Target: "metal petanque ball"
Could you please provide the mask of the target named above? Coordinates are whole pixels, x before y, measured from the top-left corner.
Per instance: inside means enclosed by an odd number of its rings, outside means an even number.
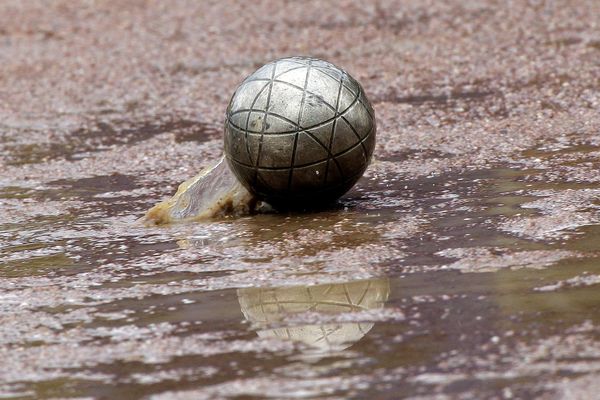
[[[362,175],[369,164],[375,144],[376,128],[374,111],[359,83],[343,70],[328,62],[314,58],[292,57],[277,60],[264,65],[244,80],[234,93],[226,112],[224,147],[226,156],[231,169],[242,184],[259,198],[281,207],[308,207],[321,205],[334,201],[350,189]]]

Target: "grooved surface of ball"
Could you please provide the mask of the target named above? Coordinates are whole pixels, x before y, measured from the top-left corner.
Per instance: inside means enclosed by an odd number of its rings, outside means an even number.
[[[309,58],[293,57],[274,61],[263,66],[243,81],[234,94],[228,107],[225,128],[225,151],[231,168],[241,182],[251,191],[260,197],[274,203],[314,203],[334,200],[350,189],[363,174],[371,158],[375,141],[376,128],[374,112],[359,83],[343,70],[325,61]]]

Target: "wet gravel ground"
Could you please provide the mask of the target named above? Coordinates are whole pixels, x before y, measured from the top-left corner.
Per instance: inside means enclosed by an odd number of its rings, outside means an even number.
[[[589,399],[597,393],[600,368],[599,261],[600,221],[600,4],[596,1],[453,1],[301,2],[0,1],[0,365],[0,398],[112,398],[193,399],[241,398],[506,399]],[[236,85],[260,64],[289,54],[322,57],[345,68],[362,83],[378,115],[378,142],[373,163],[360,183],[332,210],[308,214],[267,214],[148,229],[135,222],[146,209],[175,192],[178,184],[221,156],[224,109]]]

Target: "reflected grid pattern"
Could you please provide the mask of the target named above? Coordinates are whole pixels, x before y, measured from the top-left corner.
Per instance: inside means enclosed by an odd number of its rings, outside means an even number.
[[[284,339],[303,342],[314,348],[325,350],[338,350],[346,348],[367,334],[374,324],[359,318],[360,313],[384,308],[384,304],[389,295],[389,282],[385,279],[372,279],[370,280],[311,286],[267,288],[247,288],[238,290],[238,299],[245,318],[252,323],[261,337],[276,337]],[[311,315],[311,323],[303,323],[302,318],[294,320],[294,316]],[[335,315],[344,315],[347,321],[341,322],[336,321]],[[358,317],[354,321],[352,315]]]
[[[376,128],[373,109],[366,98],[360,85],[344,71],[329,63],[318,59],[294,57],[277,60],[262,67],[243,81],[232,97],[227,113],[225,132],[225,150],[232,169],[243,184],[261,197],[284,200],[337,197],[349,189],[360,177],[368,165],[373,151]]]

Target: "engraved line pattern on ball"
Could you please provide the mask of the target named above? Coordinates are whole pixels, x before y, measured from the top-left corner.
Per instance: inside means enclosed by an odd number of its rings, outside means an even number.
[[[249,121],[252,111],[263,111],[261,110],[255,110],[254,107],[258,99],[265,89],[268,87],[272,89],[273,82],[274,78],[271,79],[266,81],[269,82],[264,85],[254,98],[247,116],[245,130],[241,129],[245,132],[246,148],[248,155],[249,160],[252,162],[252,158],[249,147],[248,136],[249,131],[248,128]],[[276,69],[278,63],[272,63],[273,73]],[[290,71],[289,70],[281,73],[280,76]],[[303,68],[301,67],[296,67],[291,70]],[[264,111],[268,111],[268,107],[266,107]],[[231,121],[229,118],[229,124]],[[262,133],[264,134],[264,128]]]
[[[258,174],[258,168],[260,161],[260,159],[266,126],[267,116],[270,105],[272,90],[274,83],[276,69],[276,65],[273,65],[272,70],[271,77],[271,81],[269,85],[269,89],[268,93],[263,117],[263,123],[261,129],[261,135],[259,141],[259,145],[256,160],[254,171],[254,177],[253,180],[255,185],[257,180]],[[248,145],[248,141],[246,141],[247,149],[249,151]],[[245,127],[247,128],[248,123]],[[248,115],[250,116],[250,112]]]
[[[279,79],[276,79],[287,73],[299,69],[303,67],[298,67],[283,72],[274,78],[274,82],[279,83],[290,86],[299,90],[307,90],[303,88],[290,82]],[[254,82],[271,82],[271,79],[265,78],[255,78],[248,80],[244,81],[243,84],[246,84]],[[338,79],[327,73],[322,69],[312,66],[312,68],[317,70],[328,77],[332,79],[338,84]],[[351,93],[356,96],[361,92],[360,84],[359,86],[357,82],[358,89],[358,93],[348,86],[344,84],[343,87],[347,89]],[[342,78],[349,78],[346,72],[342,70]],[[368,109],[364,102],[359,98],[359,102]],[[331,108],[333,108],[333,106],[326,102],[323,102]],[[311,91],[307,92],[312,95],[317,96],[316,94]],[[260,95],[264,89],[264,86],[258,94]],[[372,114],[369,112],[370,116]]]
[[[334,119],[332,123],[332,126],[328,148],[329,148],[330,152],[332,147],[337,123],[337,119],[338,119],[340,115],[338,111],[339,105],[343,84],[344,79],[346,75],[344,71],[341,75],[336,100]],[[327,182],[327,178],[329,170],[330,158],[328,157],[324,174],[324,181]],[[356,146],[352,146],[353,148]],[[339,165],[338,168],[339,170]]]
[[[276,83],[284,84],[299,90],[303,90],[303,99],[306,93],[318,97],[318,95],[306,89],[288,82],[279,80],[275,80]],[[352,124],[343,116],[341,118],[347,123],[359,141],[361,140],[360,136]],[[335,113],[337,113],[337,109],[322,99],[322,104],[323,104]],[[264,81],[270,82],[271,80],[263,78],[257,78],[247,82]],[[260,111],[252,109],[255,103],[254,101],[249,111],[248,109],[248,114],[247,121],[249,120],[252,111]],[[363,151],[365,158],[368,158],[368,152],[363,144]],[[359,99],[362,92],[359,85],[359,90],[357,94],[357,100]],[[273,114],[273,116],[286,120],[286,118],[277,114]],[[245,130],[246,138],[249,132],[247,122]],[[371,115],[367,107],[361,102],[360,102],[366,110],[369,115]],[[247,110],[237,110],[231,115],[242,112]],[[287,132],[278,132],[276,134],[289,133]],[[335,120],[335,115],[334,117],[329,120]],[[255,99],[259,97],[262,90]],[[311,128],[302,128],[305,129],[313,129]],[[259,132],[251,132],[254,133],[261,133]],[[231,125],[235,127],[235,124]],[[249,157],[251,159],[250,154]]]
[[[248,115],[246,122],[246,129],[243,129],[232,124],[229,117],[228,121],[231,125],[236,127],[237,129],[245,132],[246,146],[247,151],[249,160],[252,161],[251,155],[248,142],[248,133],[250,133],[248,126],[251,112],[256,111],[263,111],[254,109],[256,102],[265,89],[268,87],[272,90],[272,85],[275,78],[280,76],[291,71],[303,68],[305,65],[301,63],[297,63],[301,65],[282,72],[278,75],[269,80],[262,80],[267,82],[258,92],[253,100],[249,110]],[[266,65],[272,65],[273,71],[274,72],[277,66],[277,62],[275,62]],[[244,84],[249,83],[254,81],[252,80],[245,80],[240,87]],[[268,111],[267,107],[265,110]]]
[[[281,189],[288,192],[301,188],[310,174],[324,185],[331,178],[329,189],[345,184],[349,177],[360,176],[369,160],[375,131],[374,112],[369,103],[360,84],[342,69],[321,60],[309,58],[284,58],[267,64],[244,80],[232,98],[232,108],[228,109],[227,130],[241,145],[228,159],[240,168],[256,189],[265,185],[265,190],[280,178]],[[361,171],[356,170],[349,161],[361,157]],[[266,143],[273,143],[276,153],[264,154]],[[266,174],[266,171],[282,171],[283,175]],[[335,177],[330,170],[332,160],[336,167]],[[266,136],[279,137],[266,142]],[[311,189],[312,194],[322,191]],[[355,151],[358,146],[362,147],[360,152]]]
[[[343,115],[350,111],[354,105],[358,102],[363,106],[369,115],[371,115],[369,110],[361,100],[362,92],[362,88],[358,85],[358,92],[350,105],[341,113],[337,111],[337,108],[324,101],[321,102],[327,107],[339,114],[333,117],[314,125],[307,127],[301,127],[293,121],[281,115],[269,112],[266,115],[281,119],[294,127],[294,131],[287,131],[271,133],[262,131],[261,132],[253,131],[238,126],[229,118],[229,124],[234,128],[244,133],[246,137],[250,134],[273,135],[292,134],[296,135],[299,129],[308,135],[327,151],[329,157],[333,157],[330,147],[325,145],[317,138],[307,131],[318,128],[334,121],[341,116],[350,128],[359,141],[356,144],[363,146],[363,152],[366,158],[368,153],[364,145],[365,138],[360,138],[360,136],[354,127]],[[251,107],[255,105],[256,101],[263,91],[269,84],[272,80],[263,78],[252,79],[245,83],[259,81],[269,82],[257,93]],[[315,93],[288,82],[274,79],[274,81],[283,84],[287,85],[317,97]],[[231,113],[231,116],[244,112],[248,113],[247,122],[252,112],[264,111],[251,108],[237,110]],[[278,77],[290,71],[299,68],[294,68],[285,71],[278,75]],[[253,160],[248,146],[248,159]],[[342,69],[342,79],[348,76]],[[332,78],[331,75],[327,75]]]
[[[248,130],[249,120],[252,112],[262,111],[266,114],[283,120],[294,126],[295,130],[289,132],[295,135],[293,157],[295,159],[295,147],[297,144],[297,137],[299,133],[303,133],[309,136],[327,152],[327,159],[311,163],[305,166],[313,165],[327,160],[326,168],[329,169],[329,160],[333,159],[343,180],[345,178],[344,173],[338,161],[332,153],[331,148],[333,141],[330,137],[329,146],[324,145],[319,139],[312,134],[309,130],[327,124],[350,110],[360,99],[363,90],[358,85],[358,92],[354,93],[352,90],[348,89],[355,97],[349,106],[341,113],[337,113],[337,107],[335,107],[337,115],[319,124],[308,127],[302,127],[297,123],[283,116],[274,113],[266,112],[253,108],[257,100],[268,85],[271,91],[273,81],[284,84],[303,91],[303,100],[305,97],[306,93],[316,96],[316,94],[306,89],[285,81],[276,80],[274,72],[278,63],[273,63],[272,79],[258,78],[244,81],[247,83],[257,81],[263,81],[267,82],[258,92],[254,98],[250,109],[241,110],[237,110],[231,113],[232,116],[242,112],[248,112],[245,129],[239,127],[229,118],[229,124],[238,130],[243,131],[246,137],[246,148],[248,155],[248,159],[252,162],[252,158],[247,138],[249,133],[260,133]],[[352,125],[344,117],[343,119],[350,127],[359,140],[357,144],[344,151],[337,154],[337,156],[344,154],[354,149],[357,145],[361,145],[366,159],[366,150],[364,147],[364,141],[368,136],[362,139],[359,136]],[[294,168],[299,168],[294,163],[292,158],[289,177],[288,188],[291,184],[291,178]],[[258,161],[254,164],[255,175],[254,182],[256,182],[258,173],[258,169],[268,169],[259,167]],[[261,129],[261,140],[264,135],[269,133],[264,132],[266,125],[266,116]],[[288,69],[276,76],[281,76],[291,71],[302,67]],[[344,70],[340,70],[342,82],[347,75]],[[321,99],[322,104],[326,105],[330,110],[335,108]],[[339,97],[342,93],[340,88],[335,104],[339,103]],[[308,84],[308,67],[305,79],[305,84]],[[274,135],[280,135],[288,132],[283,132],[271,133]],[[311,66],[312,62],[310,60],[307,67]],[[251,167],[243,163],[238,162],[240,164]],[[328,77],[333,78],[328,73]],[[287,168],[277,168],[281,170]],[[261,155],[257,155],[257,160],[260,156]],[[300,111],[304,108],[302,105]]]
[[[370,117],[374,119],[374,115],[371,111],[369,106],[361,99],[359,99],[359,101],[365,108],[370,116]],[[337,82],[337,78],[336,78],[328,73],[330,72],[323,68],[315,67],[314,67],[324,74],[333,79]],[[349,79],[351,78],[344,69],[340,69],[345,77]],[[352,89],[346,85],[345,84],[342,86],[352,93],[354,93]],[[359,83],[356,80],[355,82],[358,87],[360,92],[362,92],[362,88]]]
[[[310,131],[316,128],[303,128],[295,123],[295,122],[277,114],[269,113],[267,114],[282,119],[295,127],[315,141],[315,142],[327,152],[327,158],[300,165],[294,165],[295,168],[303,167],[323,162],[328,160],[331,158],[338,167],[341,174],[341,169],[337,160],[336,157],[343,155],[353,150],[359,146],[363,146],[364,151],[364,143],[369,137],[373,130],[373,128],[370,129],[368,134],[350,147],[335,154],[331,153],[331,146],[326,146]],[[283,167],[271,167],[259,166],[259,169],[276,170],[283,170],[288,168],[287,166]],[[271,133],[270,135],[276,136],[295,134],[295,132],[287,132],[283,133]],[[254,165],[250,165],[234,159],[235,162],[246,167],[254,168]],[[334,121],[333,117],[328,122],[315,125],[317,128],[325,125],[330,122]],[[244,129],[238,127],[234,124],[230,124],[233,128],[239,131],[244,132]],[[258,132],[245,132],[248,134],[258,134]],[[264,133],[265,136],[270,134],[268,133]],[[251,159],[250,154],[248,159]]]
[[[301,103],[299,108],[297,125],[298,127],[294,139],[291,161],[290,166],[290,172],[289,172],[287,189],[290,190],[292,181],[297,148],[298,138],[301,130],[300,125],[304,111],[308,82],[309,82],[312,60],[309,60],[308,65],[306,72]]]
[[[363,138],[360,143],[356,143],[350,147],[335,154],[329,153],[327,158],[309,162],[309,163],[298,164],[294,165],[294,168],[302,168],[321,163],[331,159],[335,162],[337,157],[344,155],[350,152],[360,145],[368,140],[372,130]],[[259,166],[259,169],[264,170],[278,171],[279,170],[287,170],[290,166],[282,166],[278,167],[274,166]],[[253,169],[256,166],[253,164],[248,164],[235,159],[232,159],[233,162],[242,166]],[[325,148],[327,147],[321,144]]]
[[[326,174],[328,174],[329,162],[331,158],[335,157],[331,152],[331,146],[333,142],[331,136],[327,147],[322,143],[307,130],[313,127],[301,127],[296,123],[284,117],[274,113],[267,113],[265,114],[284,120],[294,126],[295,130],[292,134],[296,135],[299,128],[301,133],[302,132],[308,135],[327,151],[328,155],[327,159],[315,162],[307,165],[317,164],[323,161],[327,161],[326,170]],[[365,157],[367,159],[367,152],[364,143],[371,131],[371,129],[365,138],[360,138],[360,136],[346,118],[343,118],[359,141],[355,145],[343,152],[336,154],[336,156],[347,152],[353,149],[358,145],[362,146]],[[334,124],[341,114],[338,109],[339,107],[339,97],[341,94],[341,85],[338,89],[338,96],[336,99],[336,108],[326,102],[321,100],[324,105],[333,110],[335,113],[334,117],[317,125],[324,125],[332,120]],[[302,93],[308,93],[316,96],[316,94],[285,81],[273,79],[275,81],[295,88],[304,92]],[[346,108],[343,113],[344,113],[351,109],[361,97],[362,93],[361,87],[358,85],[358,92],[351,105]],[[348,86],[343,85],[344,79],[349,77],[343,70],[340,70],[340,81],[336,80],[336,83],[341,84],[345,87]],[[256,81],[264,81],[268,82],[265,87],[273,82],[271,79],[258,78],[256,79],[251,79],[246,81],[246,83]],[[230,124],[247,135],[250,133],[256,133],[242,128],[238,127],[230,120]],[[336,159],[334,158],[334,162],[337,164],[338,170],[343,178],[343,173]],[[293,68],[285,71],[277,76],[280,76],[298,68]],[[360,102],[365,109],[370,116],[370,112],[361,100]],[[247,111],[249,120],[250,113],[254,111],[258,111],[260,110],[251,109]],[[259,92],[255,98],[255,100],[258,98],[264,89],[264,86]],[[264,130],[265,126],[263,126],[260,133],[261,137],[265,134]],[[234,115],[246,110],[237,110],[231,114]],[[255,173],[257,173],[258,162],[254,164]],[[297,168],[301,166],[295,165],[290,168]],[[332,75],[326,74],[329,78],[333,79]],[[279,132],[273,134],[280,135],[284,133]],[[319,72],[325,72],[319,68]],[[335,133],[334,127],[331,132]],[[245,165],[244,163],[237,162],[240,164]],[[351,93],[355,93],[353,91],[349,90]],[[249,153],[249,159],[252,158]]]
[[[313,195],[317,195],[343,187],[349,183],[354,181],[363,174],[363,171],[359,171],[349,176],[345,176],[343,180],[339,182],[332,186],[326,187],[313,191]],[[261,167],[260,170],[282,170],[287,169],[287,167]],[[234,163],[247,167],[251,169],[254,167],[249,165],[242,164],[237,161],[232,159]],[[259,191],[258,194],[266,194]],[[308,166],[312,165],[312,163],[307,165]]]
[[[332,79],[336,82],[338,82],[338,78],[331,75],[329,70],[323,67],[313,65],[312,68],[317,70],[328,77]],[[359,99],[359,102],[364,106],[371,118],[375,117],[371,109],[363,99]],[[253,82],[266,81],[266,78],[257,78],[249,79],[252,77],[249,77],[241,84],[245,84]],[[301,66],[290,69],[283,72],[275,77],[277,78],[287,73],[306,66],[306,64],[300,64]],[[343,73],[345,78],[351,79],[351,78],[346,71],[333,65],[331,66],[337,68]],[[356,94],[352,88],[344,83],[343,87],[353,94]],[[362,88],[359,83],[352,78],[353,82],[359,87],[359,91]],[[288,82],[282,81],[278,81],[282,83],[286,83]],[[284,61],[290,61],[289,59]]]
[[[349,183],[353,181],[362,175],[364,171],[359,171],[354,174],[350,176],[346,176],[345,179],[339,182],[332,186],[322,188],[313,192],[316,195],[320,194],[343,187]],[[278,170],[287,169],[287,167],[282,168],[272,167],[271,168],[265,167],[261,167],[260,170]],[[254,167],[249,165],[242,164],[237,161],[233,159],[231,160],[235,163],[247,167],[251,169]],[[258,194],[266,194],[259,191]],[[309,166],[313,164],[309,164]]]
[[[228,117],[228,123],[236,129],[244,132],[246,140],[246,149],[248,158],[252,163],[252,157],[249,146],[248,134],[253,133],[260,133],[249,130],[249,122],[252,112],[263,111],[264,115],[264,120],[261,129],[260,145],[266,133],[266,116],[271,115],[286,121],[295,127],[295,130],[288,133],[295,133],[294,150],[292,154],[292,159],[288,184],[288,191],[291,184],[292,175],[294,167],[294,161],[298,135],[301,132],[308,135],[327,151],[328,155],[328,159],[334,157],[331,152],[331,147],[327,147],[322,143],[313,135],[304,128],[299,125],[301,114],[297,123],[282,116],[277,114],[268,112],[272,87],[274,82],[286,84],[303,91],[303,102],[307,93],[316,96],[313,92],[307,91],[306,87],[309,78],[308,73],[313,60],[309,60],[308,64],[300,63],[300,67],[291,68],[282,72],[276,76],[275,71],[278,65],[278,61],[272,63],[272,70],[271,79],[258,78],[244,81],[247,83],[258,81],[263,81],[268,82],[256,93],[249,110],[236,110],[229,115],[232,116],[243,111],[248,111],[245,129],[237,126]],[[305,67],[307,66],[307,74],[305,78],[305,87],[301,88],[288,82],[274,79],[290,72]],[[267,87],[269,87],[268,99],[265,110],[254,109],[255,104],[260,96]],[[260,152],[262,146],[259,146],[259,151],[254,168],[254,176],[253,181],[256,183],[258,176]],[[355,94],[355,98],[344,112],[351,109],[355,105],[361,94],[361,89],[359,85],[359,91]],[[343,171],[337,160],[333,158],[340,174],[344,178]],[[323,100],[322,103],[330,107],[332,106]],[[280,135],[288,132],[279,132],[273,135]],[[301,105],[299,113],[305,108]],[[359,137],[359,143],[364,146]],[[353,90],[347,89],[353,94]],[[314,127],[309,128],[314,130]]]
[[[356,103],[361,103],[360,98],[362,94],[362,89],[358,91],[350,105],[340,113],[340,116],[347,114]],[[333,121],[336,117],[332,117],[313,125],[305,127],[301,129],[309,130],[321,127]],[[248,112],[248,113],[262,111],[264,110],[249,108],[251,109],[241,109],[230,112],[230,117],[234,116],[238,114]],[[268,115],[281,119],[295,126],[298,125],[294,121],[275,113],[268,112]],[[267,132],[263,133],[266,135],[295,134],[296,130],[276,132],[272,133]],[[229,118],[228,123],[238,130],[245,131],[245,129],[237,125]],[[299,90],[302,90],[302,88],[284,81],[276,81],[274,82],[285,84]],[[335,108],[324,101],[322,102],[332,110]],[[260,131],[256,131],[248,130],[248,133],[260,134]],[[307,93],[314,96],[318,96],[314,93],[307,90]],[[262,89],[257,96],[258,98],[262,93]],[[262,79],[260,80],[269,82],[269,80]],[[268,87],[267,83],[264,88]]]
[[[312,64],[312,68],[318,70],[332,79],[337,83],[338,79],[330,74],[330,69],[334,68],[340,71],[345,77],[349,78],[349,75],[342,69],[338,67],[333,64],[320,59],[312,58],[306,58],[290,57],[276,60],[271,63],[277,64],[282,61],[299,64],[302,67],[296,67],[286,71],[279,75],[280,76],[284,74],[293,70],[307,66],[309,61],[311,62],[316,61],[327,65],[327,68],[318,65]],[[260,80],[262,78],[256,78],[248,80],[250,77],[243,83],[246,83]],[[354,94],[352,88],[344,84],[344,87],[352,93]],[[359,82],[354,82],[357,84]]]
[[[373,132],[373,128],[371,128],[368,134],[358,142],[351,146],[346,149],[334,154],[331,151],[331,147],[327,147],[322,143],[308,130],[302,130],[301,133],[304,133],[311,138],[325,150],[327,151],[327,158],[315,161],[309,163],[299,164],[294,165],[294,168],[300,168],[321,163],[332,159],[337,166],[341,174],[341,169],[338,162],[336,158],[342,155],[346,154],[350,152],[359,146],[364,146],[364,143],[369,139],[369,135]],[[270,170],[284,170],[290,168],[287,166],[277,167],[273,167],[259,166],[259,169]],[[254,168],[255,165],[246,164],[238,160],[233,159],[231,160],[235,162],[240,165],[250,168]]]

